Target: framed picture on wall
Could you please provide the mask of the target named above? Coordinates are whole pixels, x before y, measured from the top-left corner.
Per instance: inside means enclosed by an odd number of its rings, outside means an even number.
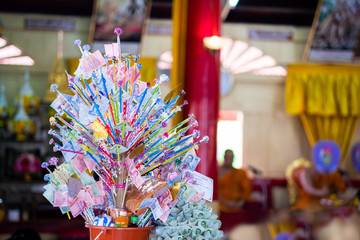
[[[116,36],[114,33],[114,28],[119,27],[123,29],[120,38],[122,42],[129,42],[140,43],[145,20],[148,15],[148,10],[150,10],[151,1],[141,0],[94,0],[94,4],[89,37],[89,43],[102,42],[112,42],[116,41]]]
[[[306,48],[304,54],[304,60],[311,62],[352,62],[357,61],[360,56],[360,0],[319,0],[312,27],[309,36]]]

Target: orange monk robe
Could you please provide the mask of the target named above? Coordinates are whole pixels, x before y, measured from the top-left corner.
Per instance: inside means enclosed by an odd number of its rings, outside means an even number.
[[[325,185],[329,186],[330,192],[328,196],[319,197],[315,196],[312,196],[305,191],[301,186],[300,190],[297,203],[292,207],[293,210],[300,209],[306,209],[319,210],[325,207],[320,204],[321,197],[322,198],[327,198],[333,193],[338,191],[343,192],[346,190],[346,184],[342,177],[338,171],[335,172],[327,175],[323,174],[319,174],[318,176],[313,179],[313,186],[319,189],[320,189]]]
[[[227,201],[232,202],[237,202],[243,199],[246,201],[250,201],[250,196],[252,188],[250,180],[247,175],[246,171],[243,169],[233,169],[219,180],[219,196]],[[220,211],[227,212],[231,212],[240,211],[242,208],[231,208],[225,205],[220,201]]]

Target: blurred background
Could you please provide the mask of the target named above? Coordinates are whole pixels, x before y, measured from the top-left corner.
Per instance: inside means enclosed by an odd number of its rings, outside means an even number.
[[[215,156],[201,157],[210,163],[210,175],[221,183],[222,173],[241,168],[246,174],[235,184],[242,193],[240,199],[246,199],[245,192],[250,196],[238,211],[219,211],[228,238],[271,239],[339,239],[335,233],[346,227],[350,239],[360,239],[360,233],[354,228],[358,222],[357,208],[358,204],[357,191],[360,186],[358,167],[360,131],[357,127],[359,118],[358,99],[360,74],[358,57],[360,53],[359,28],[360,1],[333,0],[315,1],[258,0],[216,1],[218,8],[203,0],[199,0],[213,16],[196,25],[220,23],[213,35],[221,38],[219,47],[207,46],[204,35],[204,45],[197,47],[209,53],[209,58],[218,59],[218,96],[213,96],[220,105],[214,107],[216,113],[213,151]],[[122,27],[121,44],[123,52],[140,54],[142,80],[150,82],[162,73],[168,74],[172,81],[179,78],[173,68],[181,49],[189,49],[192,43],[173,40],[189,34],[190,22],[179,28],[179,15],[191,16],[191,0],[184,5],[174,0],[56,0],[52,1],[36,0],[13,0],[0,2],[0,239],[4,239],[21,226],[32,227],[42,234],[43,239],[88,239],[88,232],[81,219],[69,221],[57,208],[53,208],[42,195],[44,183],[43,176],[48,172],[39,165],[53,156],[62,157],[49,146],[49,117],[56,113],[49,106],[57,95],[49,91],[50,84],[57,83],[61,92],[68,92],[65,70],[71,75],[76,71],[81,54],[74,42],[77,38],[91,46],[91,51],[99,50],[104,53],[103,44],[116,41],[114,27]],[[312,196],[309,189],[293,171],[309,167],[313,159],[312,153],[314,144],[320,139],[332,139],[340,145],[342,153],[336,172],[344,183],[340,196],[337,191],[318,197],[319,211],[309,211],[308,202],[300,209],[294,210],[290,195],[297,191],[295,198],[300,198],[303,191],[307,197]],[[232,149],[233,156],[229,166],[225,166],[225,152]],[[338,110],[341,119],[339,125],[332,122]],[[166,83],[162,92],[170,91],[174,83]],[[337,110],[326,112],[328,100]],[[248,179],[249,192],[240,187]],[[325,116],[330,118],[313,120],[313,116]],[[343,76],[345,86],[339,83],[338,76]],[[184,66],[176,71],[188,71]],[[311,83],[318,77],[322,82]],[[349,106],[348,110],[342,111],[344,105]],[[182,77],[183,84],[190,82]],[[331,181],[326,177],[329,188]]]

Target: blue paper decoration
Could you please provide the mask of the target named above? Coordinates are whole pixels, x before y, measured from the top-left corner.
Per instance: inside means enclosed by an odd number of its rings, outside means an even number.
[[[336,142],[329,140],[321,140],[316,143],[313,148],[313,160],[316,168],[318,172],[328,174],[332,173],[336,171],[340,162],[341,156],[341,150],[339,146]]]
[[[278,234],[277,234],[274,240],[295,240],[294,236],[291,233],[287,232],[282,232]]]
[[[352,153],[352,162],[354,166],[356,171],[359,172],[360,172],[360,143],[356,144],[353,148]]]

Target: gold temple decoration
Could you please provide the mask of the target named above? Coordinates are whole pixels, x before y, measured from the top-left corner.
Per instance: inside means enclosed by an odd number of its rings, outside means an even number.
[[[59,30],[58,32],[58,36],[57,53],[54,60],[53,64],[49,73],[48,83],[46,96],[43,102],[50,103],[56,98],[57,93],[55,92],[51,92],[49,87],[53,84],[57,84],[58,86],[58,90],[63,93],[68,94],[73,94],[68,86],[68,82],[67,77],[65,71],[65,67],[63,57],[63,30]]]

